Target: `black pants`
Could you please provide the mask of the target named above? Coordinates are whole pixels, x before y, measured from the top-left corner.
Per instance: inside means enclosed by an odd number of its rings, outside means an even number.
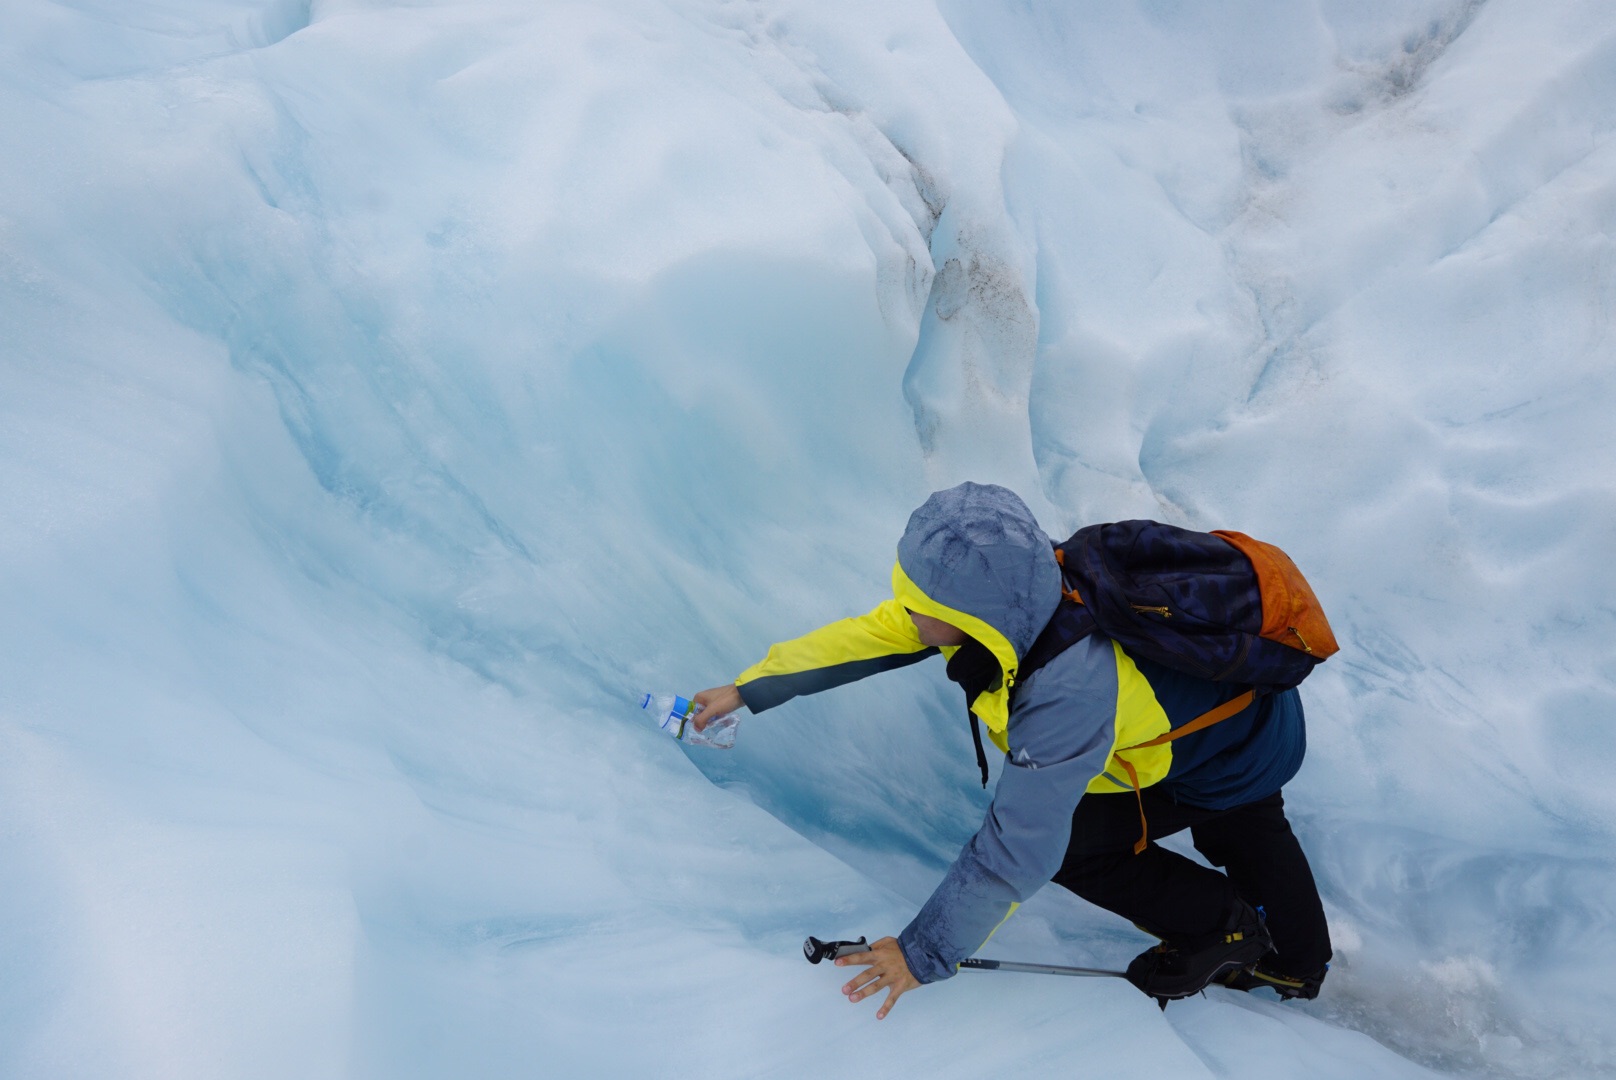
[[[1228,810],[1216,811],[1178,804],[1148,788],[1142,795],[1151,838],[1160,838],[1190,827],[1194,846],[1210,863],[1227,869],[1227,876],[1153,843],[1137,856],[1132,850],[1140,834],[1139,805],[1133,793],[1084,795],[1075,811],[1068,853],[1053,880],[1091,903],[1120,915],[1159,937],[1199,936],[1222,928],[1237,898],[1264,910],[1276,953],[1263,965],[1276,973],[1301,977],[1319,971],[1332,955],[1325,917],[1311,870],[1285,816],[1281,793]]]

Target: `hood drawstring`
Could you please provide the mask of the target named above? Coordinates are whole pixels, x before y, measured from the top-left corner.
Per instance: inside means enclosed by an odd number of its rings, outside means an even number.
[[[989,768],[983,744],[979,719],[970,708],[981,694],[995,690],[1002,685],[1004,677],[999,660],[988,648],[971,637],[954,652],[947,665],[947,676],[964,690],[977,761],[982,776],[982,786],[986,788],[989,778]]]
[[[982,787],[986,789],[989,779],[989,767],[983,744],[979,718],[967,707],[967,714],[970,722],[977,764],[980,770]]]

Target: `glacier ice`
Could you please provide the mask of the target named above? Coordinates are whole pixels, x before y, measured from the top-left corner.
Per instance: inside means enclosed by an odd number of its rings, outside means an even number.
[[[0,1076],[819,1075],[852,1067],[883,1075],[1400,1076],[1609,1074],[1616,1038],[1602,1000],[1616,951],[1616,714],[1612,313],[1616,308],[1616,12],[1595,0],[1340,0],[1059,4],[677,0],[12,0],[0,22],[0,692]],[[1142,516],[1257,533],[1291,550],[1320,591],[1346,649],[1308,683],[1311,757],[1286,796],[1319,873],[1340,952],[1323,999],[1288,1006],[1218,991],[1163,1012],[1125,986],[982,973],[910,996],[879,1026],[797,955],[802,937],[894,933],[925,895],[983,810],[955,692],[923,665],[751,720],[733,755],[686,755],[639,721],[633,687],[714,685],[786,637],[879,600],[902,520],[930,489],[968,478],[1018,489],[1054,535],[1088,521]],[[1143,946],[1133,929],[1047,889],[994,938],[993,956],[1112,966]]]

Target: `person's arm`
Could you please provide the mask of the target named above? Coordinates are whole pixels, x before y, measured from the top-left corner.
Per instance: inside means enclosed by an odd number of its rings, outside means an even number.
[[[1008,731],[1011,750],[983,825],[961,853],[926,903],[897,939],[912,974],[924,984],[952,977],[959,961],[975,952],[1011,913],[1049,880],[1059,868],[1068,845],[1072,814],[1089,781],[1102,770],[1111,747],[1116,694],[1114,655],[1108,639],[1078,643],[1023,685]]]
[[[731,686],[714,688],[695,695],[692,700],[703,708],[693,717],[698,731],[703,729],[707,720],[743,705],[756,714],[801,695],[814,693],[917,662],[939,652],[920,641],[917,629],[900,603],[891,598],[863,616],[839,620],[800,637],[773,645],[763,660],[742,672]]]

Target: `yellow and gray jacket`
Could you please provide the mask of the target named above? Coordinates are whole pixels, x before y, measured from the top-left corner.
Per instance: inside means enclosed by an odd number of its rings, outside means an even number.
[[[910,517],[892,576],[893,596],[862,617],[845,619],[771,648],[767,656],[735,680],[749,709],[757,713],[791,699],[955,650],[923,646],[906,610],[933,616],[967,632],[999,661],[999,677],[969,705],[998,747],[1008,753],[986,820],[899,940],[911,970],[924,983],[946,978],[1022,903],[1057,872],[1069,842],[1072,812],[1084,793],[1133,792],[1117,753],[1181,725],[1241,691],[1133,659],[1106,637],[1091,634],[1018,683],[1018,665],[1061,601],[1061,578],[1051,542],[1020,498],[1003,488],[968,483],[935,494]],[[1240,805],[1277,791],[1299,768],[1304,747],[1300,707],[1294,690],[1265,698],[1223,723],[1170,743],[1126,753],[1142,786],[1158,785],[1175,799],[1215,809]]]

